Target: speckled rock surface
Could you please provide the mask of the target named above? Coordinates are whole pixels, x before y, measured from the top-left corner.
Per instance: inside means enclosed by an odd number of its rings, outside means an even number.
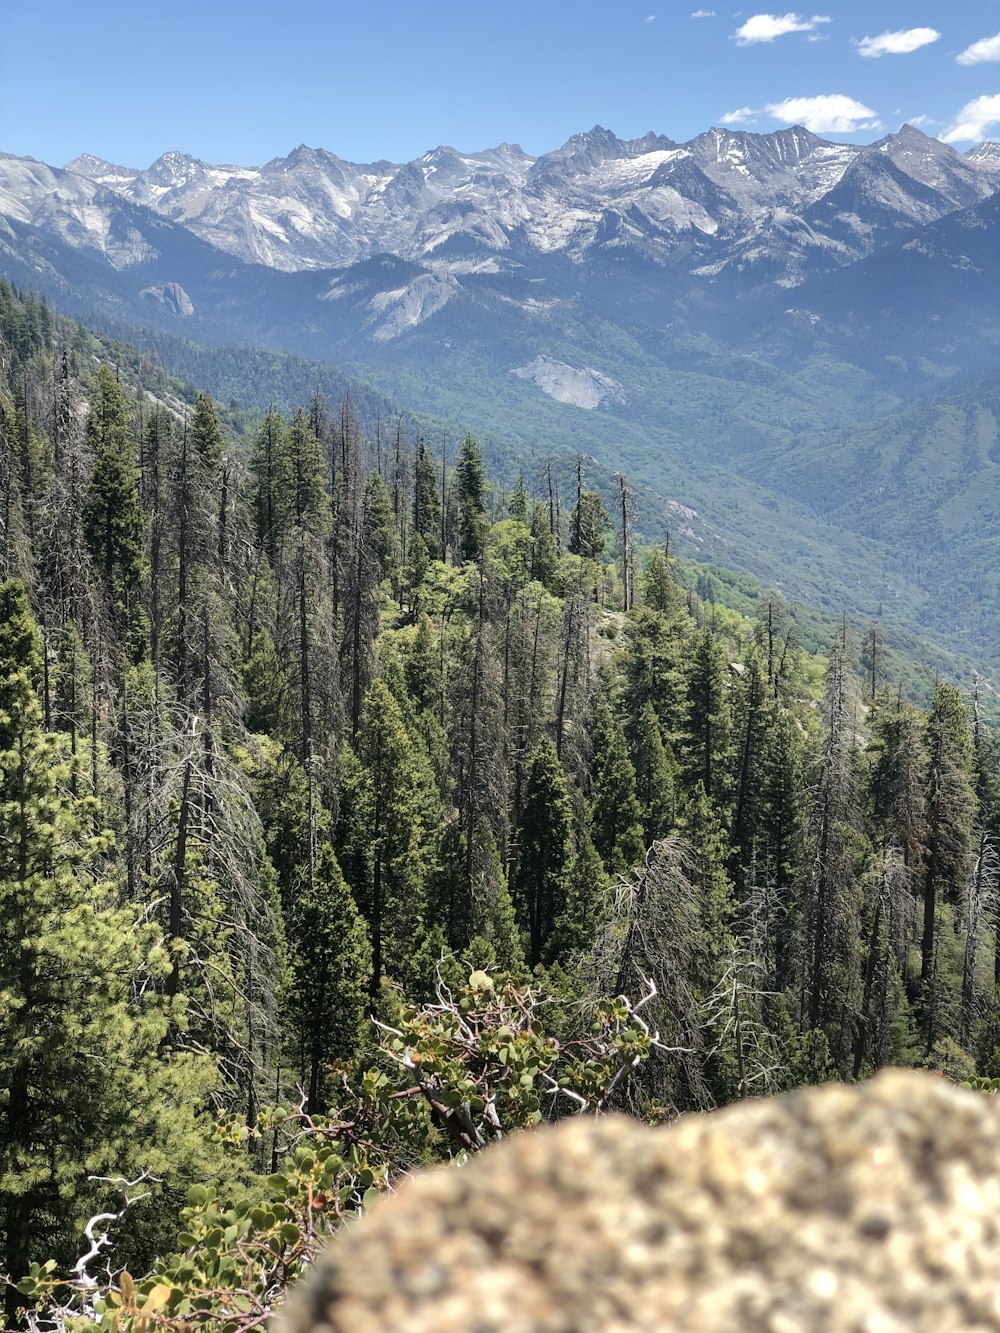
[[[624,1119],[574,1120],[549,1130],[512,1138],[462,1169],[441,1169],[416,1177],[332,1243],[309,1279],[289,1302],[281,1333],[587,1333],[671,1329],[781,1333],[820,1330],[896,1333],[1000,1330],[1000,1107],[995,1099],[961,1091],[933,1076],[891,1071],[860,1087],[827,1086],[778,1100],[749,1102],[706,1117],[687,1117],[667,1128],[649,1129]]]

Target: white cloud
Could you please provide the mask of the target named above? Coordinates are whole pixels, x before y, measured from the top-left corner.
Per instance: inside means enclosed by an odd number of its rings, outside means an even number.
[[[831,22],[829,17],[816,15],[806,18],[790,12],[784,15],[761,14],[753,15],[742,24],[735,34],[738,44],[743,45],[772,41],[780,36],[792,33],[813,31],[817,25]]]
[[[877,58],[885,54],[907,54],[939,40],[941,35],[937,30],[927,27],[920,27],[905,30],[887,31],[875,37],[866,36],[857,43],[859,54],[864,57]]]
[[[648,24],[654,22],[656,18],[656,15],[651,14],[644,19],[644,22]]]
[[[958,54],[956,58],[958,65],[969,66],[996,61],[1000,61],[1000,32],[994,36],[980,39]]]
[[[879,128],[877,113],[858,101],[842,94],[830,94],[811,97],[788,98],[781,102],[767,105],[764,110],[778,121],[787,124],[801,124],[814,133],[851,132],[858,130]]]
[[[715,11],[707,9],[701,8],[692,12],[691,17],[693,19],[702,19],[716,16],[715,15]]]
[[[989,96],[981,96],[967,103],[941,135],[941,139],[946,143],[967,142],[979,143],[987,137],[987,132],[994,126],[1000,124],[1000,94]]]
[[[747,106],[745,106],[725,114],[720,119],[720,123],[724,125],[732,125],[744,123],[753,119],[758,113],[753,109]]]
[[[908,123],[913,126],[918,128],[931,127],[938,123],[935,119],[925,115],[919,115],[908,118]]]

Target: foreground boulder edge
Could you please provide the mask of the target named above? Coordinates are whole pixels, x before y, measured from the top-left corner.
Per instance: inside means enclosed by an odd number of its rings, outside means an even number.
[[[280,1333],[453,1333],[616,1330],[901,1330],[1000,1330],[1000,1107],[994,1099],[959,1089],[931,1075],[889,1070],[861,1086],[828,1085],[779,1099],[747,1102],[708,1116],[689,1116],[656,1130],[624,1118],[581,1119],[513,1138],[457,1170],[441,1169],[417,1176],[331,1244],[287,1307]]]

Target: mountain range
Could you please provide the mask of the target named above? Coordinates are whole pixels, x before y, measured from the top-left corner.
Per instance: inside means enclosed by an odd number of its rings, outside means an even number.
[[[174,221],[236,258],[289,271],[345,266],[385,251],[419,262],[477,254],[524,261],[530,256],[564,255],[580,263],[593,251],[636,246],[661,263],[677,262],[696,275],[713,277],[732,267],[749,278],[757,265],[788,283],[806,271],[857,259],[902,232],[984,199],[1000,184],[1000,150],[989,144],[964,157],[910,126],[867,147],[828,142],[799,127],[764,135],[714,129],[683,145],[653,133],[626,142],[600,126],[535,159],[510,143],[469,155],[441,146],[413,162],[357,164],[304,145],[259,167],[213,166],[180,152],[167,152],[145,170],[126,169],[85,154],[43,185],[46,226],[59,226],[56,213],[88,226],[73,196],[93,206],[95,191],[70,179],[79,177]],[[51,186],[55,184],[60,203],[53,208]]]
[[[638,480],[647,531],[666,525],[703,557],[730,561],[821,605],[885,616],[1000,667],[988,613],[1000,609],[991,514],[1000,512],[1000,458],[994,410],[1000,339],[1000,144],[982,144],[964,155],[909,125],[871,145],[833,143],[799,126],[766,135],[715,128],[682,145],[656,133],[625,141],[599,126],[536,158],[511,144],[471,154],[440,146],[411,163],[354,164],[304,145],[261,166],[212,165],[172,151],[141,171],[85,154],[62,168],[0,153],[0,271],[106,331],[123,333],[191,366],[190,344],[266,346],[320,363],[334,365],[441,423],[479,430],[512,474],[539,457],[583,454]],[[236,387],[241,400],[267,404],[268,377],[255,374]]]

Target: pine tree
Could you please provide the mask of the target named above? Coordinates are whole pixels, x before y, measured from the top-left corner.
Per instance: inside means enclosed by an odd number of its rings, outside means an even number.
[[[757,850],[757,861],[772,884],[775,904],[773,938],[773,980],[776,988],[782,989],[789,981],[794,923],[794,891],[803,874],[803,858],[805,850],[805,785],[803,780],[802,731],[795,717],[785,711],[777,715],[769,734],[763,781],[763,846]]]
[[[565,777],[551,740],[543,736],[530,759],[519,830],[519,851],[517,875],[517,907],[528,934],[528,963],[533,967],[542,961],[557,918],[564,908],[566,891],[566,874],[571,854],[572,812]]]
[[[424,927],[426,892],[420,847],[423,836],[418,812],[421,804],[420,778],[398,704],[382,680],[375,680],[365,697],[357,743],[358,768],[346,815],[344,868],[356,897],[369,922],[372,945],[371,996],[377,998],[384,973],[399,976]]]
[[[970,866],[971,848],[970,832],[975,809],[975,796],[972,784],[972,752],[968,712],[957,688],[944,682],[937,687],[927,725],[927,745],[929,764],[927,791],[927,849],[924,876],[923,927],[921,942],[921,980],[924,985],[924,1030],[928,1051],[941,1034],[951,1035],[944,1026],[941,1000],[946,980],[944,964],[937,956],[941,929],[938,923],[939,903],[957,907]]]
[[[670,831],[677,818],[677,799],[676,784],[679,773],[679,767],[669,746],[664,744],[659,721],[652,703],[647,702],[643,707],[634,730],[631,751],[636,777],[636,793],[642,810],[644,839],[647,847]]]
[[[283,417],[272,408],[265,415],[253,447],[250,466],[254,481],[254,496],[257,524],[257,540],[260,547],[267,555],[272,567],[276,565],[280,532],[279,515],[281,506],[282,474],[287,447],[286,436],[287,426]]]
[[[624,704],[631,728],[635,726],[645,705],[651,703],[666,738],[673,738],[683,734],[687,716],[683,662],[687,647],[683,623],[677,615],[671,618],[647,607],[630,614],[625,628],[626,646],[622,661],[622,670],[625,680]]]
[[[284,536],[291,528],[302,527],[319,536],[325,528],[326,512],[325,467],[321,444],[311,429],[305,413],[299,408],[293,415],[278,463],[277,519],[280,533]]]
[[[354,534],[347,579],[344,630],[340,650],[344,693],[349,703],[351,734],[356,736],[361,723],[362,704],[374,672],[374,642],[378,632],[380,608],[379,592],[385,536],[384,511],[377,489],[366,487],[360,513],[360,529]]]
[[[733,713],[733,752],[731,756],[732,780],[728,785],[733,794],[733,813],[730,835],[731,848],[729,862],[738,896],[742,898],[749,864],[761,847],[764,828],[764,796],[768,749],[768,734],[772,720],[770,703],[761,655],[757,647],[752,647],[745,655],[734,692]]]
[[[608,879],[599,854],[588,833],[584,832],[579,838],[576,852],[566,871],[563,909],[555,922],[548,946],[547,962],[564,961],[591,947],[607,915]]]
[[[371,553],[377,564],[379,581],[392,577],[396,572],[398,549],[391,499],[384,483],[378,473],[373,473],[366,483],[363,500],[367,539]]]
[[[601,700],[596,708],[593,732],[594,757],[590,825],[591,837],[609,873],[622,872],[642,861],[644,853],[642,830],[642,811],[636,793],[636,774],[629,755],[623,730],[606,701]]]
[[[192,447],[206,470],[215,470],[222,461],[224,446],[223,436],[212,400],[205,392],[198,394],[191,420],[191,431]]]
[[[823,699],[824,742],[817,763],[812,815],[812,863],[802,915],[804,929],[802,975],[808,979],[802,1028],[824,1029],[829,1049],[844,1068],[850,1052],[850,1021],[860,1002],[858,956],[861,933],[857,827],[860,823],[852,758],[853,738],[851,727],[854,681],[848,660],[846,625],[830,653]]]
[[[531,578],[550,591],[555,589],[558,570],[558,558],[555,543],[544,507],[537,502],[532,508],[529,529],[532,539]]]
[[[430,559],[427,546],[422,536],[418,533],[411,538],[407,554],[405,582],[408,588],[410,612],[415,616],[419,613],[423,586],[430,567]]]
[[[728,847],[719,817],[701,785],[696,783],[685,813],[684,834],[690,849],[689,877],[698,905],[700,933],[700,947],[695,973],[701,993],[707,995],[718,981],[724,961],[730,954],[733,942],[730,928],[734,909],[734,889],[726,870]]]
[[[432,456],[422,437],[418,442],[414,465],[412,519],[413,537],[420,536],[430,559],[444,558],[440,547],[441,525],[441,508],[436,467]]]
[[[494,837],[488,826],[478,830],[471,860],[466,861],[461,882],[463,887],[469,882],[469,868],[471,864],[471,891],[468,904],[469,928],[472,936],[468,946],[468,954],[475,965],[487,969],[494,967],[516,975],[522,973],[524,962],[514,909]]]
[[[928,762],[924,722],[917,710],[896,692],[879,692],[871,709],[869,747],[870,767],[869,790],[874,826],[883,844],[897,847],[902,854],[904,865],[916,874],[923,862],[927,832],[927,807],[926,774]]]
[[[568,547],[570,553],[597,562],[605,550],[610,523],[608,514],[598,493],[588,490],[581,490],[570,520],[570,539]]]
[[[327,1068],[332,1061],[351,1058],[359,1045],[371,980],[371,948],[365,923],[346,884],[331,845],[325,844],[318,855],[314,880],[299,895],[291,924],[292,937],[290,1003],[292,1025],[310,1110],[315,1113],[323,1111]]]
[[[163,1166],[172,1135],[191,1128],[190,1110],[208,1093],[211,1071],[195,1060],[176,1061],[157,1052],[166,1032],[167,1011],[154,1000],[138,998],[164,974],[165,954],[157,934],[132,907],[115,907],[119,887],[102,877],[112,847],[109,833],[86,836],[94,817],[89,802],[69,795],[62,737],[44,733],[36,687],[41,675],[40,643],[21,584],[0,584],[0,1081],[6,1093],[0,1101],[0,1230],[4,1238],[3,1268],[17,1278],[33,1260],[71,1257],[82,1220],[103,1189],[89,1178]],[[21,1299],[8,1292],[8,1317]]]
[[[730,716],[726,690],[726,660],[721,647],[711,631],[705,630],[696,638],[687,673],[688,703],[686,725],[688,763],[692,781],[700,781],[708,797],[717,801],[722,795],[722,765],[729,743]]]
[[[472,436],[466,436],[461,447],[456,467],[455,478],[458,506],[458,530],[459,558],[464,561],[478,559],[483,549],[486,529],[486,508],[487,486],[482,450]]]
[[[642,581],[642,593],[645,604],[655,611],[671,617],[676,611],[680,602],[680,593],[672,574],[670,562],[660,550],[656,548],[651,555],[647,564]]]
[[[517,485],[511,494],[508,504],[508,516],[527,524],[529,505],[528,496],[525,486],[523,473],[519,475]]]
[[[93,400],[87,422],[87,441],[95,461],[84,504],[83,516],[84,532],[93,562],[102,577],[106,594],[119,627],[135,629],[138,623],[140,586],[144,569],[145,520],[138,493],[138,475],[130,433],[127,408],[122,390],[110,368],[103,366],[98,373]]]

